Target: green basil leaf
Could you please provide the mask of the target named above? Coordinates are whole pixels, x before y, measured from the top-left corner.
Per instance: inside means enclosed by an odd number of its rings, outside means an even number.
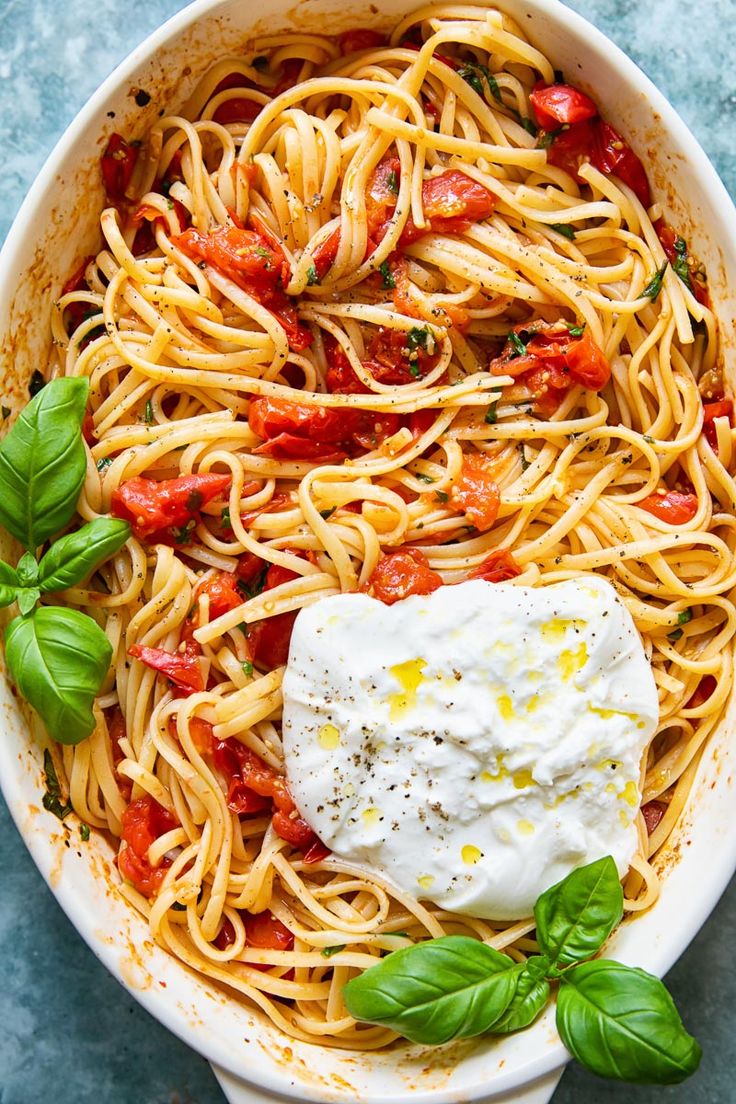
[[[36,587],[31,588],[24,588],[18,591],[17,598],[19,608],[21,615],[26,615],[34,608],[40,597],[40,590]]]
[[[654,302],[658,297],[661,291],[663,279],[669,262],[665,261],[661,268],[656,272],[642,291],[642,296],[647,297]]]
[[[644,971],[609,960],[596,960],[576,967],[563,975],[557,1001],[557,1028],[565,1045],[579,1062],[598,1075],[634,1083],[673,1084],[684,1080],[696,1070],[702,1053],[698,1043],[685,1029],[670,994],[660,980]]]
[[[608,856],[571,872],[567,877],[543,893],[538,899],[534,908],[539,946],[542,952],[548,956],[553,967],[561,969],[573,963],[583,961],[597,953],[623,915],[623,893],[615,862]]]
[[[28,550],[33,550],[62,528],[73,515],[87,464],[80,430],[89,388],[88,380],[81,378],[61,378],[48,383],[23,410],[10,432],[0,444],[0,523]]]
[[[20,585],[26,587],[33,587],[38,583],[39,571],[38,564],[34,556],[29,552],[25,552],[17,564],[16,569]]]
[[[569,224],[564,224],[550,223],[549,228],[555,231],[569,240],[574,240],[576,235],[575,229]]]
[[[0,559],[0,608],[6,607],[16,600],[18,591],[21,585],[17,570],[5,562]]]
[[[493,1034],[506,1034],[522,1029],[530,1025],[542,1011],[548,1002],[551,990],[546,974],[550,964],[546,956],[532,956],[524,965],[518,977],[515,993],[506,1011],[492,1027]]]
[[[39,566],[39,585],[43,592],[63,590],[85,579],[95,567],[122,547],[131,534],[128,522],[111,518],[97,518],[80,529],[57,540],[42,559]]]
[[[471,1037],[489,1030],[505,1011],[514,995],[521,964],[480,942],[465,936],[445,936],[390,953],[378,964],[348,982],[342,993],[349,1012],[357,1019],[386,1025],[414,1042],[436,1045],[457,1037]]]
[[[111,645],[99,626],[88,616],[72,609],[50,606],[37,608],[30,616],[14,618],[5,632],[6,659],[11,677],[24,697],[40,715],[50,736],[65,744],[75,744],[84,739],[94,728],[92,705],[108,670],[112,654]]]

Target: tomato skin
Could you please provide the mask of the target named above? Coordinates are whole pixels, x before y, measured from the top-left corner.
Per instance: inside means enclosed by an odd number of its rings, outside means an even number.
[[[249,123],[253,122],[262,109],[263,105],[253,99],[241,97],[233,97],[222,102],[216,109],[213,115],[213,120],[223,125],[242,122]]]
[[[692,709],[699,708],[707,702],[714,692],[717,686],[717,682],[714,676],[709,674],[702,677],[690,699],[687,702],[685,708]]]
[[[255,231],[239,229],[238,227],[221,226],[206,234],[192,227],[174,239],[174,244],[193,259],[201,260],[211,265],[250,294],[258,298],[272,294],[279,283],[288,281],[288,270],[283,253],[276,251],[262,235]]]
[[[463,463],[460,477],[453,485],[450,492],[450,503],[455,509],[464,512],[469,522],[481,532],[485,532],[492,527],[496,520],[500,504],[500,494],[498,486],[488,471],[479,463],[466,458]]]
[[[237,574],[230,572],[218,571],[204,582],[199,584],[195,591],[195,599],[202,594],[207,594],[209,598],[209,610],[210,622],[224,614],[242,605],[245,599],[237,587]]]
[[[125,801],[129,801],[132,789],[132,781],[124,775],[119,774],[117,768],[119,764],[125,757],[119,743],[127,734],[125,720],[119,705],[115,705],[106,715],[109,736],[111,744],[112,759],[115,770],[115,776],[118,788]]]
[[[314,440],[319,443],[336,444],[350,438],[355,420],[352,411],[340,410],[262,396],[251,400],[248,417],[250,427],[257,436],[267,439],[273,438],[282,433],[292,434]]]
[[[197,657],[188,651],[172,653],[163,649],[134,644],[128,650],[128,655],[138,660],[150,668],[164,675],[177,687],[187,694],[203,691],[206,687],[200,664]]]
[[[733,401],[729,399],[723,399],[716,402],[707,403],[703,405],[704,419],[703,430],[703,434],[713,450],[717,453],[718,449],[718,444],[716,427],[714,423],[716,418],[723,417],[728,417],[730,425],[733,425]]]
[[[338,36],[338,42],[343,55],[386,45],[387,37],[381,32],[365,28],[355,28],[344,32]]]
[[[122,839],[127,846],[120,850],[117,860],[121,875],[145,896],[151,897],[157,893],[171,863],[164,857],[158,867],[152,867],[148,860],[148,850],[152,843],[162,835],[178,826],[178,820],[147,793],[127,806],[122,815]]]
[[[607,175],[615,175],[632,190],[645,208],[651,206],[652,198],[646,171],[640,159],[612,125],[600,119],[596,125],[595,143],[591,159],[596,168]]]
[[[690,522],[697,512],[698,504],[697,495],[675,491],[669,491],[664,494],[653,493],[635,504],[659,519],[673,525],[678,525]]]
[[[473,223],[489,217],[495,208],[496,197],[482,185],[458,170],[448,170],[423,182],[422,190],[423,211],[427,225],[424,229],[418,228],[409,215],[399,240],[399,248],[404,247],[431,231],[448,234],[463,232]]]
[[[654,800],[642,806],[641,810],[645,823],[648,835],[652,835],[662,819],[667,810],[667,806],[661,802]]]
[[[111,513],[116,517],[129,521],[135,536],[140,540],[146,540],[155,535],[166,541],[169,529],[185,527],[189,522],[198,520],[201,507],[225,493],[231,485],[231,476],[213,473],[200,473],[160,481],[139,477],[135,477],[120,484],[113,493],[111,503]]]
[[[605,355],[586,330],[580,338],[572,342],[564,354],[566,363],[571,379],[588,390],[599,391],[608,383],[611,373],[610,365]]]
[[[293,949],[294,941],[294,935],[269,910],[256,914],[244,913],[244,924],[246,932],[246,945],[262,949],[287,950]]]
[[[114,203],[123,202],[138,158],[139,148],[129,143],[118,133],[112,133],[101,159],[101,168],[103,180],[108,199]]]
[[[497,583],[509,580],[520,575],[522,570],[515,560],[512,553],[509,549],[498,549],[493,552],[477,567],[468,574],[467,579],[481,579],[493,583]]]
[[[432,593],[443,584],[441,577],[431,568],[425,555],[420,549],[408,547],[398,551],[384,555],[378,562],[368,582],[368,588],[375,598],[389,605],[413,595],[426,595]]]
[[[604,354],[585,330],[581,336],[573,336],[566,322],[549,323],[537,321],[515,326],[514,333],[531,335],[526,342],[526,355],[517,356],[513,342],[509,339],[501,353],[490,362],[489,371],[496,375],[512,375],[534,400],[537,412],[550,415],[573,384],[578,384],[592,390],[600,390],[610,380],[610,366]],[[525,394],[513,394],[514,399],[523,400]]]
[[[598,115],[597,106],[591,98],[581,91],[569,85],[557,84],[545,86],[543,82],[539,82],[531,93],[530,98],[537,124],[546,130],[552,130],[561,125],[579,123],[593,118]]]

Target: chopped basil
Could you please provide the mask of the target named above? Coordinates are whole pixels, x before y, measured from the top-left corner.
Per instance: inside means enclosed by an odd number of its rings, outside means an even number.
[[[420,481],[424,483],[431,484],[437,481],[434,478],[423,473],[417,473],[416,478]]]
[[[250,661],[244,661],[242,664],[242,668],[245,675],[249,677],[253,675],[253,663]]]
[[[307,286],[313,286],[319,284],[320,280],[316,266],[313,262],[307,270]]]
[[[446,503],[449,499],[449,493],[439,490],[435,492],[435,497],[438,501],[442,503]]]
[[[503,102],[498,84],[494,76],[487,67],[479,63],[468,62],[458,70],[458,75],[467,82],[481,98],[485,98],[485,91],[483,85],[484,78],[491,94],[499,103]]]
[[[522,472],[525,472],[531,465],[529,460],[527,459],[523,443],[519,443],[519,450],[522,469]]]
[[[254,252],[261,257],[271,259],[271,250],[259,245],[254,248]]]
[[[519,120],[522,127],[533,137],[537,137],[539,129],[531,118],[521,116]]]
[[[44,770],[46,778],[46,791],[42,799],[43,807],[62,820],[73,811],[71,804],[62,804],[61,788],[50,751],[45,748],[44,753]]]
[[[692,286],[689,266],[688,263],[688,248],[686,240],[680,236],[675,239],[674,248],[677,255],[672,267],[675,272],[688,288],[692,292]]]
[[[98,472],[102,472],[106,470],[113,462],[112,457],[104,457],[97,460],[96,467]]]
[[[185,912],[187,906],[180,902],[176,901],[171,905],[172,911]]]
[[[2,414],[3,421],[7,420],[11,413],[11,408],[7,406],[3,405],[0,409]]]
[[[178,545],[182,545],[190,543],[193,531],[196,527],[196,523],[193,519],[181,527],[172,527],[171,531],[174,542]]]
[[[231,527],[231,519],[229,507],[224,507],[221,512],[221,523],[222,527]]]
[[[418,379],[421,375],[421,370],[418,364],[414,363],[409,365],[409,374],[413,377]]]
[[[322,949],[321,954],[324,957],[329,958],[345,949],[345,945],[336,945],[332,946],[328,946]]]
[[[386,185],[389,191],[394,194],[398,194],[399,190],[399,184],[397,174],[395,170],[391,168],[386,180]]]
[[[572,325],[568,324],[568,330],[571,337],[577,338],[582,337],[585,329],[585,322],[581,325]]]
[[[335,511],[337,507],[333,507],[323,510],[319,511],[321,517],[325,520],[329,519]]]
[[[549,224],[549,228],[557,232],[569,240],[574,240],[576,233],[575,229],[570,224],[558,224]]]
[[[657,299],[661,291],[664,276],[669,262],[665,261],[661,268],[657,271],[643,290],[641,295],[648,298],[653,302]]]
[[[497,420],[497,400],[489,405],[484,419],[486,424],[496,424]]]
[[[394,289],[396,286],[396,282],[390,270],[389,262],[385,259],[379,267],[379,271],[382,277],[382,285],[384,289]]]
[[[526,345],[517,331],[511,331],[508,335],[508,340],[514,351],[511,355],[510,360],[518,356],[522,356],[526,354]]]
[[[415,351],[420,348],[427,351],[428,342],[432,337],[431,332],[427,326],[421,328],[415,327],[409,330],[406,335],[406,343],[410,351]]]
[[[562,131],[562,128],[558,128],[552,131],[543,132],[539,138],[538,143],[538,148],[547,149],[553,144],[555,140]]]
[[[683,625],[689,623],[692,618],[692,612],[689,608],[679,612],[677,620],[678,625]]]
[[[251,63],[252,67],[261,72],[267,70],[269,65],[268,57],[264,55],[261,55],[254,58]]]
[[[46,380],[42,373],[38,370],[34,370],[29,380],[28,389],[31,396],[35,397],[46,384]]]
[[[81,839],[85,842],[89,841],[90,835],[90,828],[88,824],[82,823],[80,826],[80,833]]]
[[[683,631],[681,628],[677,628],[667,635],[668,640],[674,643],[680,639],[683,635]]]
[[[150,399],[145,403],[144,418],[145,423],[149,425],[153,424],[154,418],[152,403]]]

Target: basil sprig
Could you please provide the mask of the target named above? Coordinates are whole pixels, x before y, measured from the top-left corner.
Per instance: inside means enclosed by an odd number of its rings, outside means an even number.
[[[607,959],[588,960],[599,951],[623,914],[623,895],[614,860],[609,856],[574,871],[539,897],[534,910],[540,954],[520,963],[476,940],[458,935],[432,939],[390,954],[344,986],[344,999],[349,1012],[357,1019],[388,1026],[416,1043],[436,1044],[484,1033],[505,1034],[525,1028],[539,1016],[549,1000],[553,984],[559,985],[557,1000],[557,1027],[564,1044],[576,1059],[600,1076],[638,1083],[675,1083],[695,1072],[702,1054],[698,1043],[686,1032],[670,995],[660,980],[646,972]]]
[[[74,744],[88,736],[94,727],[92,707],[109,668],[113,650],[105,634],[92,618],[74,609],[57,606],[37,606],[41,596],[71,587],[87,578],[100,563],[121,548],[131,533],[127,521],[100,517],[52,543],[39,562],[36,555],[38,547],[64,527],[73,517],[86,470],[86,457],[81,431],[89,387],[87,379],[63,378],[48,383],[24,409],[9,434],[0,443],[0,524],[27,549],[15,567],[0,560],[0,608],[17,602],[20,613],[10,622],[5,633],[6,659],[10,675],[24,697],[40,715],[50,735],[61,743]]]

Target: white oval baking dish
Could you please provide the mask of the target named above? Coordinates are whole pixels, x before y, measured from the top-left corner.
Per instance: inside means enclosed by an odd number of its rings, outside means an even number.
[[[557,1082],[554,1073],[566,1059],[549,1012],[530,1030],[500,1041],[470,1040],[433,1051],[407,1044],[377,1055],[322,1049],[288,1039],[242,1005],[194,976],[152,944],[146,925],[118,895],[111,850],[103,839],[93,837],[83,849],[65,846],[66,829],[41,807],[42,732],[19,704],[4,677],[0,679],[0,784],[16,823],[39,868],[73,924],[105,965],[155,1017],[224,1071],[255,1086],[236,1097],[244,1103],[263,1099],[256,1087],[289,1099],[375,1104],[451,1104],[489,1099],[541,1104]],[[45,361],[51,303],[79,259],[96,246],[98,213],[103,202],[97,159],[111,130],[132,137],[143,134],[162,107],[180,107],[205,66],[220,54],[237,52],[252,34],[291,26],[337,32],[357,24],[380,26],[413,7],[404,0],[375,0],[368,11],[333,0],[261,0],[258,17],[242,0],[198,0],[149,37],[103,84],[62,137],[23,204],[0,257],[0,387],[5,405],[23,406],[30,372]],[[571,80],[594,88],[600,104],[644,157],[655,191],[708,268],[712,299],[723,323],[736,314],[736,302],[728,289],[736,287],[736,213],[714,169],[679,117],[639,69],[596,29],[556,0],[501,0],[497,6],[509,11]],[[701,766],[687,814],[675,834],[663,864],[668,868],[661,899],[649,913],[621,927],[613,942],[614,955],[661,975],[676,960],[713,908],[736,867],[736,820],[732,815],[735,750],[731,738],[733,710],[709,746]],[[146,108],[137,107],[134,93],[142,87],[152,96]],[[725,330],[727,359],[735,337]],[[237,1082],[227,1078],[227,1091],[236,1094]]]

